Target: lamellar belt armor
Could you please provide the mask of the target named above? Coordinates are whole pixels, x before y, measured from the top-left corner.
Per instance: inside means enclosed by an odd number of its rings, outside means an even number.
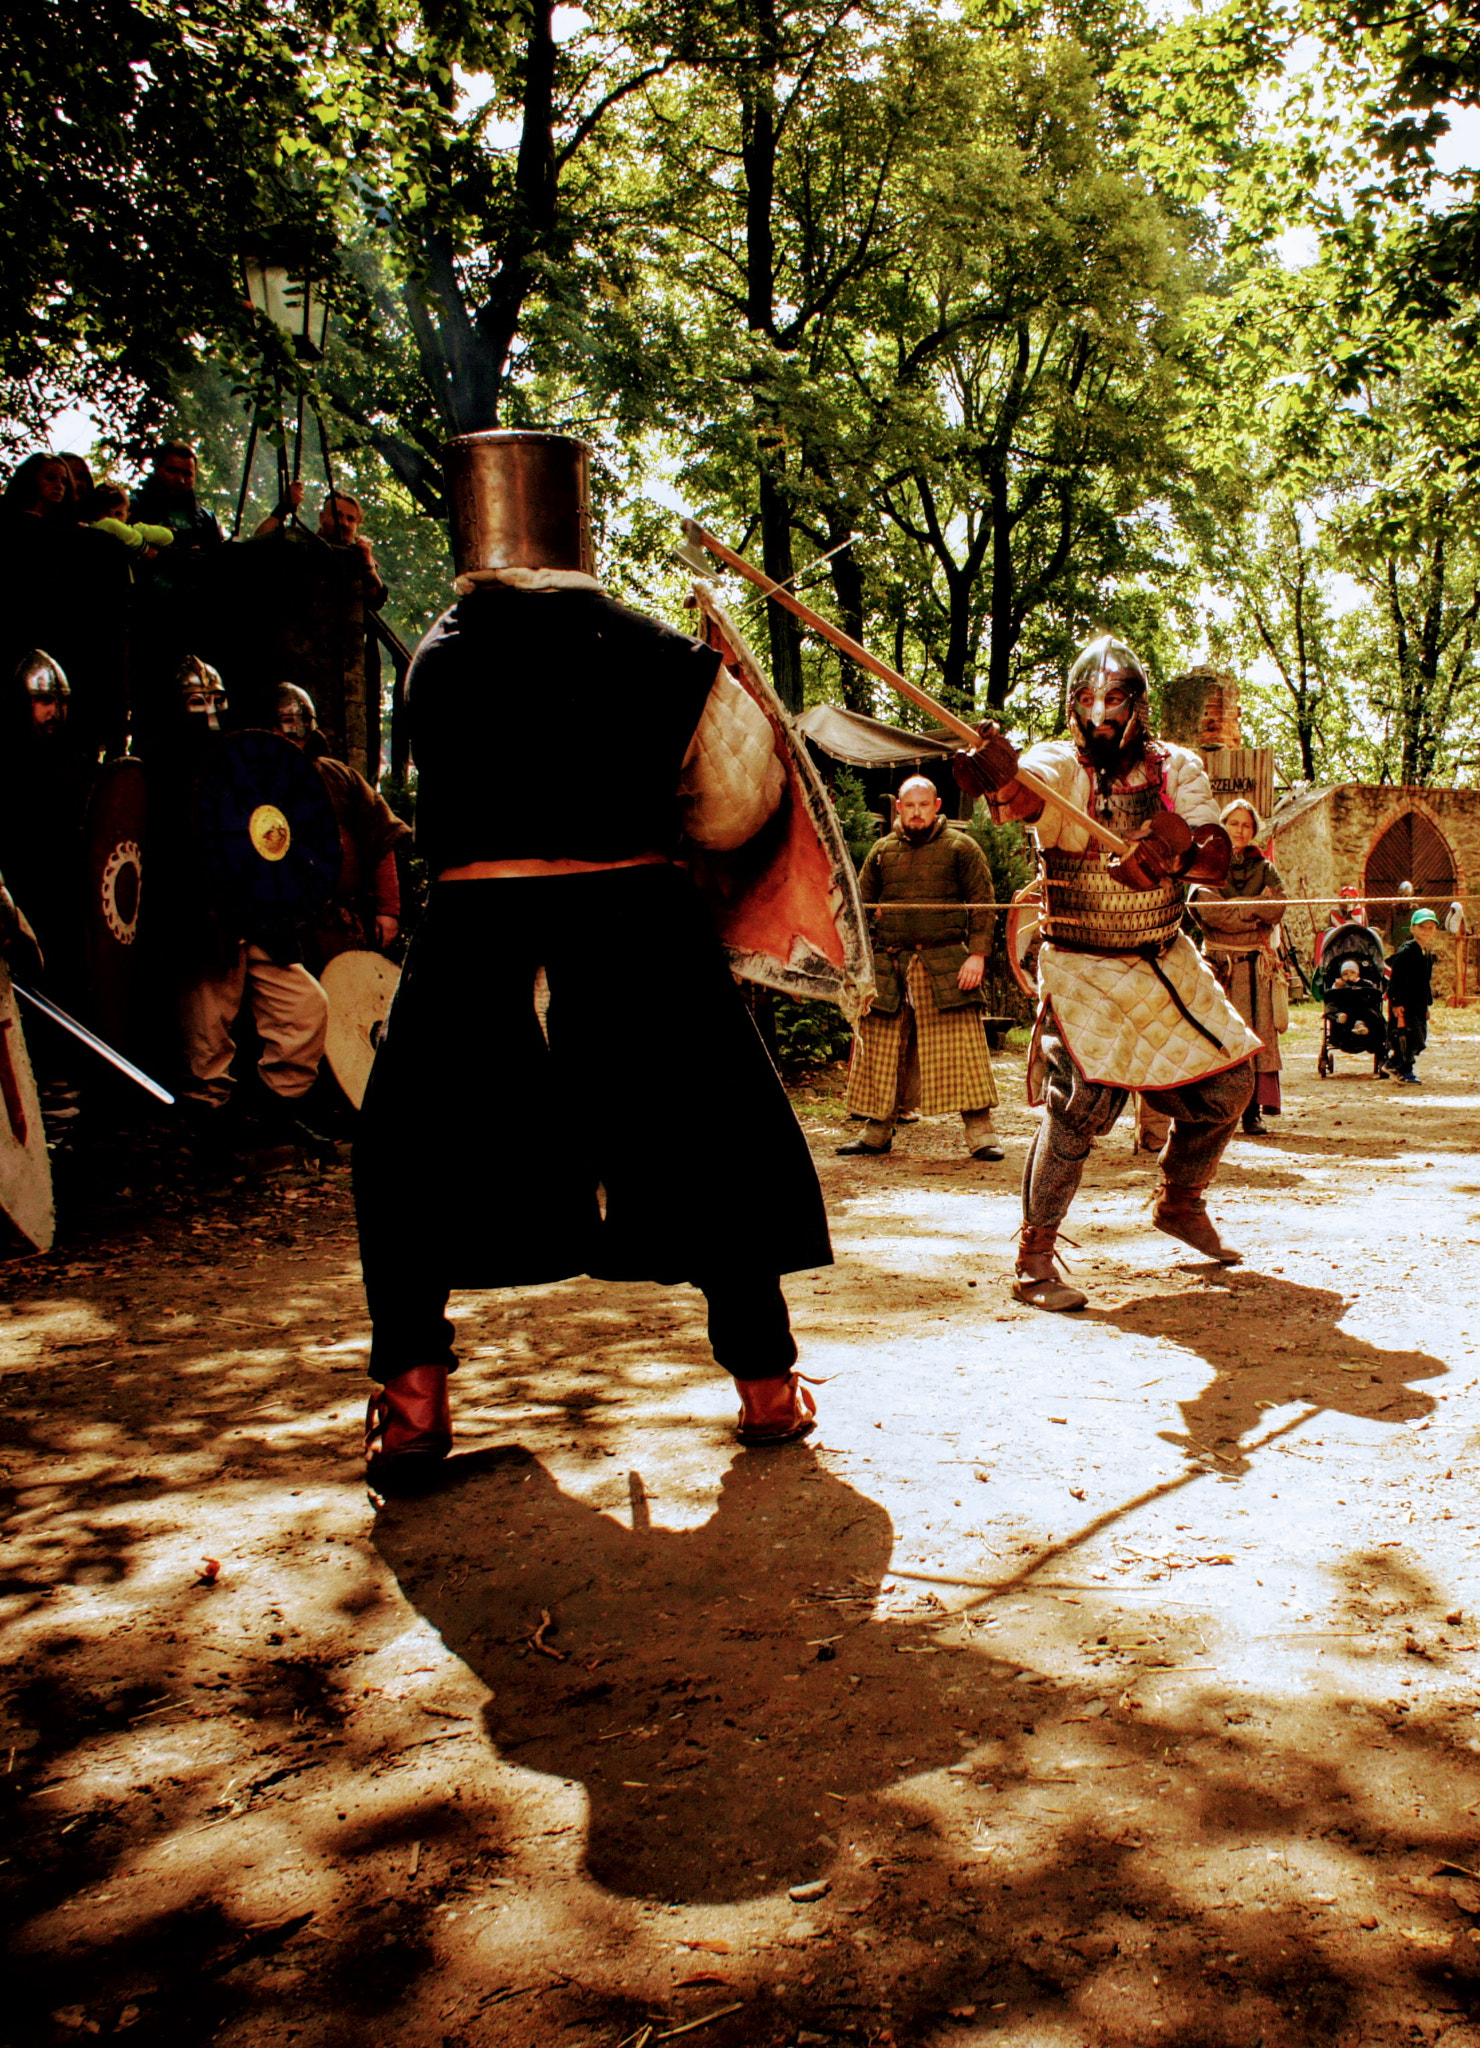
[[[1166,950],[1180,929],[1186,898],[1184,884],[1169,876],[1151,890],[1135,890],[1115,880],[1108,870],[1112,854],[1103,846],[1093,842],[1082,855],[1055,847],[1042,848],[1039,856],[1047,906],[1040,925],[1044,939],[1067,948],[1101,952]],[[1160,778],[1149,787],[1093,798],[1093,813],[1124,838],[1163,808]]]

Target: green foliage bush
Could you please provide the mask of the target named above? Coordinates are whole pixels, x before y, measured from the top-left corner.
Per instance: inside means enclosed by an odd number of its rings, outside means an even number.
[[[965,828],[981,848],[991,869],[995,897],[999,904],[1008,904],[1015,893],[1032,879],[1036,871],[1036,862],[1030,842],[1022,827],[1015,822],[993,823],[985,804],[979,804]]]
[[[841,1013],[833,1004],[823,1001],[793,1000],[777,996],[774,1000],[774,1016],[780,1067],[784,1078],[791,1082],[847,1057],[851,1045],[852,1031]]]
[[[831,792],[834,809],[851,858],[856,869],[860,869],[877,838],[877,817],[868,807],[861,778],[846,769],[838,769]]]

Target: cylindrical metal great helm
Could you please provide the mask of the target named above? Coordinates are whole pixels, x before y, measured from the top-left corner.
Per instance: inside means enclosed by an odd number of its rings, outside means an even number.
[[[490,430],[458,437],[447,445],[445,457],[454,557],[457,573],[513,568],[594,573],[588,494],[590,448],[574,437],[542,432]]]

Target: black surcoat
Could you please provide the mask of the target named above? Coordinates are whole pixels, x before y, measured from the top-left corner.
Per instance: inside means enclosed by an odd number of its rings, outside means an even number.
[[[367,1291],[411,1269],[464,1289],[539,1282],[584,1273],[622,1279],[697,1280],[720,1272],[774,1274],[832,1262],[826,1217],[807,1145],[733,981],[708,915],[685,871],[665,862],[582,875],[438,882],[412,947],[367,1091],[355,1153],[356,1196]],[[511,858],[619,860],[673,843],[679,770],[717,668],[713,651],[591,593],[498,592],[467,598],[435,627],[412,669],[413,740],[419,772],[417,840],[436,865]],[[543,1027],[533,999],[540,967],[550,993]]]

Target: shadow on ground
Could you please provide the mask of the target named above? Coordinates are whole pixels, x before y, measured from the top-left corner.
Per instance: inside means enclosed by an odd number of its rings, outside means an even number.
[[[1414,1423],[1435,1411],[1435,1397],[1412,1382],[1448,1378],[1448,1366],[1428,1353],[1386,1349],[1345,1333],[1340,1326],[1354,1304],[1337,1291],[1291,1283],[1270,1274],[1208,1266],[1200,1270],[1206,1285],[1198,1295],[1151,1295],[1108,1309],[1092,1309],[1086,1317],[1146,1338],[1163,1338],[1187,1348],[1212,1367],[1213,1377],[1192,1402],[1181,1403],[1187,1433],[1164,1436],[1196,1458],[1210,1455],[1224,1472],[1247,1471],[1248,1439],[1266,1434],[1268,1412],[1303,1403],[1312,1414],[1329,1410],[1391,1425]],[[1267,1332],[1262,1346],[1250,1343],[1251,1328]]]
[[[350,1461],[359,1377],[335,1346],[361,1328],[341,1196],[325,1195],[323,1233],[255,1192],[243,1205],[156,1219],[135,1260],[46,1273],[16,1299],[11,1334],[73,1306],[89,1330],[5,1383],[8,1565],[0,1893],[11,1948],[1,2040],[21,2048],[118,2035],[141,2048],[352,2048],[387,2033],[409,2048],[600,2048],[742,2005],[692,2037],[708,2048],[794,2048],[805,2039],[879,2048],[1256,2048],[1476,2047],[1479,1898],[1432,1877],[1440,1858],[1475,1866],[1469,1711],[1370,1698],[1369,1667],[1337,1650],[1326,1690],[1287,1702],[1178,1668],[1206,1663],[1195,1615],[1147,1613],[1146,1642],[1071,1605],[1009,1606],[1063,1545],[1038,1551],[961,1621],[925,1595],[908,1615],[887,1613],[892,1515],[807,1446],[732,1455],[687,1420],[711,1383],[697,1297],[572,1285],[465,1307],[464,1410],[484,1415],[506,1448],[453,1460],[444,1494],[382,1510],[370,1533]],[[1243,1273],[1190,1301],[1148,1296],[1106,1319],[1185,1344],[1214,1367],[1214,1384],[1186,1409],[1189,1432],[1241,1469],[1271,1403],[1302,1400],[1394,1422],[1421,1413],[1439,1361],[1345,1339],[1340,1295]],[[1416,1657],[1469,1670],[1438,1622],[1466,1591],[1374,1547],[1344,1558],[1337,1576],[1350,1613],[1412,1616]],[[641,1437],[620,1514],[577,1500],[556,1475],[557,1435],[578,1422],[588,1452],[614,1424]],[[1232,1321],[1255,1318],[1293,1348],[1238,1366]],[[875,1307],[882,1342],[918,1323],[920,1284]],[[231,1522],[221,1582],[197,1582],[210,1516]],[[399,1668],[440,1674],[393,1688],[365,1664],[412,1638]],[[686,1490],[692,1526],[661,1527],[647,1495]],[[832,1887],[818,1903],[784,1896],[809,1879]]]

